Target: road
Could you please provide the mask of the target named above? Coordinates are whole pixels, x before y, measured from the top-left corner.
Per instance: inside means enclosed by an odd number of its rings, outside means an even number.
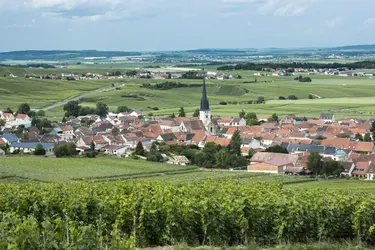
[[[82,98],[93,94],[98,93],[114,90],[117,88],[121,87],[119,86],[112,86],[114,87],[109,87],[101,88],[86,92],[82,94],[78,95],[74,97],[68,98],[63,100],[49,105],[45,107],[43,107],[39,109],[31,109],[33,110],[37,112],[37,111],[42,110],[46,111],[52,109],[56,107],[62,106],[69,102],[70,101],[77,101]]]

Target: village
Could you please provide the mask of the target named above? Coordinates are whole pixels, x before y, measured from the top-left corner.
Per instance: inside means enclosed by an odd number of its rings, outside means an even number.
[[[240,170],[244,168],[251,172],[299,175],[309,173],[307,166],[308,158],[311,154],[319,154],[324,161],[328,160],[340,162],[343,168],[341,175],[345,176],[373,180],[375,173],[375,156],[372,131],[374,131],[374,120],[351,119],[337,120],[334,114],[321,114],[319,118],[311,119],[292,116],[278,117],[276,113],[268,117],[257,116],[250,112],[241,111],[238,117],[219,117],[211,114],[204,81],[199,113],[191,117],[181,114],[177,117],[146,117],[142,111],[137,111],[114,113],[109,112],[105,118],[95,114],[90,114],[70,119],[63,122],[51,124],[49,129],[38,129],[33,120],[26,114],[16,114],[0,112],[1,125],[0,130],[0,156],[11,156],[31,154],[39,147],[43,148],[47,157],[55,157],[56,147],[67,144],[74,145],[76,152],[83,156],[94,149],[96,154],[111,155],[119,157],[128,157],[136,155],[141,158],[146,159],[139,152],[139,146],[146,152],[154,150],[155,144],[170,146],[187,146],[201,150],[210,145],[214,144],[224,148],[229,146],[236,132],[241,137],[240,154],[248,159],[246,166],[238,166]],[[170,164],[189,165],[193,163],[185,155],[169,154],[164,153],[156,161],[165,161]],[[272,148],[284,149],[283,153],[271,151]]]

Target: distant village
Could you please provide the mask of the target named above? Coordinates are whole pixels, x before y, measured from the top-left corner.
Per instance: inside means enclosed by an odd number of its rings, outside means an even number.
[[[31,74],[27,74],[23,77],[28,78],[46,79],[61,80],[69,80],[73,81],[80,80],[117,80],[133,78],[156,79],[204,79],[202,78],[222,80],[227,79],[232,79],[236,77],[235,75],[228,73],[219,72],[215,71],[208,71],[203,73],[196,71],[190,71],[187,73],[174,72],[176,73],[157,72],[143,71],[140,69],[137,71],[131,71],[124,73],[119,71],[113,72],[108,72],[104,74],[91,73],[89,72],[84,74],[70,73],[52,74],[41,75]],[[17,78],[18,76],[10,74],[5,77],[13,78]]]
[[[182,115],[178,117],[148,117],[141,111],[133,111],[114,113],[109,112],[106,116],[102,118],[95,114],[89,114],[68,119],[63,122],[54,123],[47,129],[41,129],[34,125],[35,121],[26,114],[14,114],[0,111],[0,156],[7,157],[13,157],[19,154],[31,154],[41,147],[45,150],[45,157],[55,157],[56,147],[68,144],[73,145],[78,154],[83,155],[95,149],[95,153],[120,157],[132,157],[141,150],[147,152],[155,150],[155,142],[161,147],[167,148],[181,146],[201,150],[212,144],[218,145],[223,148],[230,146],[234,136],[239,134],[240,146],[240,154],[248,159],[245,168],[250,172],[258,172],[296,175],[309,173],[307,166],[308,157],[312,154],[319,154],[324,161],[329,160],[339,161],[343,165],[342,175],[352,177],[373,180],[375,173],[375,156],[373,138],[374,120],[347,119],[337,120],[334,114],[322,114],[316,119],[301,118],[292,115],[278,118],[276,114],[269,116],[257,116],[252,113],[240,112],[238,117],[222,117],[211,114],[205,83],[203,83],[202,98],[199,111],[194,117],[186,117]],[[188,165],[192,164],[192,158],[182,154],[170,154],[163,152],[160,158],[171,164]],[[283,150],[287,153],[271,152],[269,148],[278,148]]]

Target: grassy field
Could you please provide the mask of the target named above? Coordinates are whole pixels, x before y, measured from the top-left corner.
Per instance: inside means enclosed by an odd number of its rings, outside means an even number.
[[[0,160],[0,182],[23,182],[31,180],[46,182],[66,182],[78,180],[91,180],[95,181],[112,180],[140,177],[145,175],[164,174],[168,174],[169,172],[182,171],[182,172],[195,170],[195,167],[183,167],[175,165],[162,164],[126,159],[105,157],[92,159],[59,159],[27,157],[8,157]]]
[[[261,183],[265,182],[270,184],[279,183],[283,184],[285,189],[311,189],[315,188],[335,190],[365,191],[375,191],[375,182],[354,180],[317,180],[307,177],[290,176],[259,173],[250,173],[242,171],[238,172],[218,171],[202,171],[193,166],[189,167],[165,164],[155,163],[139,160],[125,159],[113,157],[101,157],[94,159],[77,158],[73,159],[42,158],[30,157],[9,157],[1,159],[0,164],[0,183],[26,183],[31,181],[44,182],[63,182],[86,181],[125,181],[130,179],[149,180],[180,184],[196,183],[201,181],[231,178],[244,183]]]
[[[280,115],[294,114],[300,116],[318,116],[323,112],[334,112],[337,118],[355,117],[362,118],[372,118],[375,107],[375,78],[327,76],[323,75],[312,75],[313,83],[300,83],[293,80],[294,77],[274,77],[270,76],[254,77],[255,71],[234,71],[230,73],[242,75],[242,79],[221,80],[207,80],[207,89],[213,115],[230,115],[235,116],[242,109],[248,112],[255,112],[259,115],[270,115],[275,112]],[[146,115],[151,112],[155,115],[168,115],[178,112],[179,107],[184,107],[190,116],[195,109],[199,107],[201,96],[201,80],[188,80],[182,79],[164,80],[142,79],[106,80],[96,81],[92,80],[74,82],[55,80],[26,79],[21,77],[13,79],[0,77],[0,92],[2,99],[0,108],[10,107],[15,108],[23,102],[28,102],[32,108],[40,108],[87,92],[96,89],[109,86],[125,84],[120,90],[101,93],[94,93],[84,98],[82,105],[95,106],[96,102],[101,101],[109,105],[111,111],[116,111],[118,106],[125,105],[131,108],[144,110]],[[28,72],[39,74],[74,72],[79,73],[95,72],[100,73],[117,70],[117,68],[104,68],[108,65],[97,65],[90,67],[78,65],[71,65],[69,69],[34,69],[12,68],[0,68],[0,76],[10,72],[22,76]],[[197,87],[182,88],[166,90],[154,90],[141,87],[142,83],[160,83],[167,81],[171,81],[189,84],[197,84]],[[266,104],[257,105],[237,104],[222,106],[219,102],[246,102],[255,100],[262,95],[266,100]],[[62,107],[60,106],[47,111],[47,116],[59,121],[63,115]],[[278,101],[279,96],[287,97],[291,95],[297,96],[300,100],[292,101]],[[119,70],[125,71],[125,65],[119,64]],[[159,111],[152,111],[149,107],[159,107]],[[312,100],[308,99],[309,94],[313,94],[316,98]],[[254,83],[256,77],[258,82]]]

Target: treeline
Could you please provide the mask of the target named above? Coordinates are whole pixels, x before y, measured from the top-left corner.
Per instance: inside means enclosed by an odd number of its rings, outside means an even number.
[[[54,65],[42,63],[34,63],[35,64],[18,65],[20,64],[16,65],[2,64],[0,64],[0,67],[5,67],[22,68],[46,68],[44,69],[51,68],[57,68]]]
[[[166,82],[162,83],[154,84],[144,83],[140,86],[143,88],[146,88],[156,90],[168,90],[177,88],[181,88],[198,87],[202,87],[202,84],[186,84],[178,82]]]
[[[321,68],[325,69],[334,68],[347,68],[352,70],[357,69],[375,69],[375,61],[359,61],[361,62],[347,63],[307,63],[301,62],[285,63],[279,62],[281,63],[243,63],[232,65],[228,65],[222,66],[217,68],[217,70],[253,70],[260,71],[268,69],[275,69],[273,70],[279,69],[302,68],[306,69],[315,68]]]

